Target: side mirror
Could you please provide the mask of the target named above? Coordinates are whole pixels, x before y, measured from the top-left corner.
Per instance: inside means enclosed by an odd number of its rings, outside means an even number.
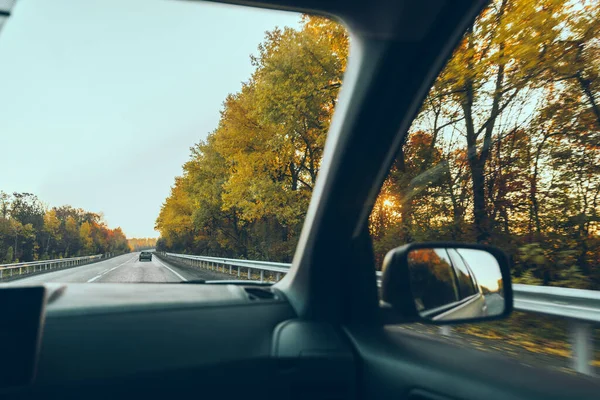
[[[440,243],[413,243],[391,250],[384,259],[382,281],[382,305],[392,317],[393,322],[423,322],[439,324],[480,321],[503,318],[509,315],[514,307],[508,258],[502,250],[491,246],[471,244],[442,242]]]

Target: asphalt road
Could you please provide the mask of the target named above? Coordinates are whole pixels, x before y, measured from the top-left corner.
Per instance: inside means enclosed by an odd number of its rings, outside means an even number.
[[[175,267],[153,255],[152,261],[139,261],[139,252],[121,255],[104,261],[57,271],[39,274],[12,281],[16,283],[42,283],[47,282],[68,283],[79,282],[100,283],[104,282],[117,283],[138,283],[179,282],[200,279],[210,280],[221,279],[236,279],[232,276],[220,273],[192,268]]]
[[[489,316],[501,315],[504,311],[504,306],[505,302],[503,297],[497,293],[493,293],[491,294],[485,295],[485,300],[487,307],[487,312]]]
[[[473,335],[452,330],[451,335],[442,335],[439,328],[440,327],[415,323],[411,324],[389,326],[385,328],[391,332],[405,332],[423,336],[457,346],[463,347],[467,349],[480,351],[494,354],[497,356],[510,358],[526,366],[536,368],[546,368],[563,372],[572,373],[576,373],[573,369],[573,360],[569,358],[553,354],[537,352],[533,351],[531,345],[525,345],[521,346],[499,339],[484,338]],[[594,366],[595,375],[600,376],[600,367]]]

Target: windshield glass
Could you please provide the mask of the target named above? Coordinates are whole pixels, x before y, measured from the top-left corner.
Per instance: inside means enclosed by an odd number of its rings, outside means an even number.
[[[319,169],[326,135],[340,89],[348,51],[348,36],[343,26],[323,18],[291,13],[199,2],[129,0],[77,1],[18,0],[0,3],[4,16],[0,27],[2,146],[0,161],[0,282],[175,282],[218,279],[246,279],[272,281],[280,279],[289,267]]]

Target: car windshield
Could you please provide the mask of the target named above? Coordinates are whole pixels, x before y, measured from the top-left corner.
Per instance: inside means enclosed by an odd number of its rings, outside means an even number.
[[[348,55],[349,37],[344,27],[323,17],[210,3],[151,0],[56,1],[0,1],[0,59],[2,127],[2,155],[0,159],[0,282],[178,282],[226,279],[272,282],[280,279],[289,267],[319,169],[326,135],[337,100]]]

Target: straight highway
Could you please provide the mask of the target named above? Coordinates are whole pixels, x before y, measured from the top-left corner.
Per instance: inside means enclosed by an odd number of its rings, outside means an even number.
[[[237,279],[229,275],[213,271],[202,270],[189,267],[178,267],[161,260],[153,254],[152,261],[139,261],[139,251],[122,255],[99,262],[25,277],[12,281],[16,283],[46,283],[50,282],[63,283],[146,283],[179,282],[202,279],[206,280]]]

